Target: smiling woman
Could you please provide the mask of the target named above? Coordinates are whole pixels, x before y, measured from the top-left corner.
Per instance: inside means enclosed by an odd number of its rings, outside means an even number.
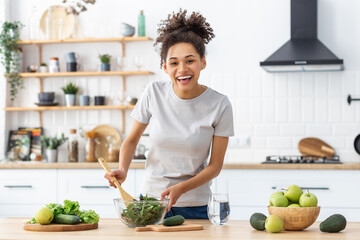
[[[187,18],[187,10],[174,13],[161,23],[155,45],[161,44],[161,66],[168,75],[171,81],[154,82],[148,85],[135,107],[131,115],[134,119],[133,126],[129,135],[123,143],[120,152],[120,165],[119,170],[111,172],[111,176],[115,176],[121,182],[125,181],[128,169],[137,144],[143,132],[150,123],[151,127],[149,133],[152,144],[147,158],[146,171],[142,188],[142,194],[154,197],[169,198],[169,203],[166,217],[181,215],[186,218],[208,218],[207,211],[207,203],[211,194],[210,183],[221,171],[229,137],[233,135],[233,121],[231,104],[227,97],[205,86],[198,83],[201,71],[206,67],[205,46],[214,36],[213,31],[206,19],[199,13],[194,12]],[[110,184],[113,185],[111,178],[107,174]]]

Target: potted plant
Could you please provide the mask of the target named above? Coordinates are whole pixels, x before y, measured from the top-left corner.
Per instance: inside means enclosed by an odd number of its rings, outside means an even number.
[[[12,102],[15,99],[19,89],[23,88],[23,81],[20,75],[19,76],[20,71],[20,67],[22,59],[21,54],[21,49],[18,43],[20,39],[20,31],[23,26],[24,25],[17,21],[13,22],[9,22],[5,21],[2,26],[2,29],[0,35],[0,49],[1,61],[5,69],[6,77],[7,75],[7,80],[10,85],[10,94]]]
[[[65,102],[67,107],[70,107],[76,105],[76,95],[79,89],[77,86],[70,82],[69,84],[68,84],[64,87],[62,87],[63,92],[64,90],[65,98]]]
[[[39,70],[41,73],[45,73],[48,72],[47,64],[45,63],[41,63],[40,68],[39,66]]]
[[[46,154],[48,162],[57,162],[57,158],[58,148],[60,146],[65,142],[66,142],[68,138],[64,137],[64,134],[62,133],[61,137],[62,138],[41,136],[41,139],[42,147],[43,145],[46,149]]]
[[[108,54],[102,54],[104,55],[99,54],[99,58],[101,62],[101,71],[110,71],[110,64],[111,56]]]

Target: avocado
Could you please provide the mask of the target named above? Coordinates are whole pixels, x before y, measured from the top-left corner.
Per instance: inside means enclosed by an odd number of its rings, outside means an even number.
[[[335,214],[330,216],[326,219],[320,224],[320,231],[325,232],[334,233],[339,232],[345,229],[347,223],[346,219],[343,215],[339,214]]]
[[[76,215],[68,215],[62,214],[58,214],[56,215],[55,215],[53,220],[52,223],[63,224],[79,224],[81,222],[80,218]]]
[[[178,215],[171,217],[167,218],[163,221],[163,225],[166,226],[173,226],[180,225],[184,223],[185,219],[184,217],[180,215]]]
[[[267,218],[264,214],[260,213],[253,213],[250,219],[250,225],[255,229],[261,231],[265,230],[265,222]]]

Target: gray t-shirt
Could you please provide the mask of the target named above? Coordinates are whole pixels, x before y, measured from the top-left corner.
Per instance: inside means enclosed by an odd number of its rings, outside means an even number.
[[[173,90],[173,84],[169,81],[160,81],[150,83],[146,88],[131,114],[134,119],[150,126],[149,132],[151,145],[147,159],[145,175],[141,193],[160,198],[161,193],[169,187],[192,178],[206,167],[210,152],[213,136],[222,136],[224,137],[233,136],[233,117],[231,104],[227,97],[209,88],[208,88],[198,97],[191,99],[182,99],[177,96]],[[174,206],[178,207],[206,205],[211,194],[210,186],[210,182],[200,186],[181,195],[177,202]]]

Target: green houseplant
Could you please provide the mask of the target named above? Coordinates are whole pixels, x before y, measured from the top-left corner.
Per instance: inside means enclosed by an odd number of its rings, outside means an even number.
[[[108,54],[99,54],[99,58],[101,62],[101,71],[110,71],[110,64],[111,56]]]
[[[67,84],[64,88],[63,86],[62,89],[64,92],[65,96],[65,100],[66,106],[71,107],[71,106],[75,106],[76,102],[76,95],[79,89],[76,85],[70,82],[71,83]]]
[[[51,137],[41,136],[41,140],[42,146],[44,146],[46,149],[46,153],[48,162],[57,162],[57,159],[58,147],[68,140],[69,139],[65,137],[63,133],[62,133],[60,138],[55,137]]]
[[[12,102],[16,98],[19,89],[23,88],[23,81],[20,75],[21,49],[18,43],[20,39],[20,30],[24,25],[18,21],[12,22],[7,22],[7,21],[3,23],[2,28],[0,35],[0,48],[1,62],[5,68],[5,72],[7,76],[7,80],[10,85],[10,94]]]
[[[39,69],[39,70],[41,73],[45,73],[48,72],[48,68],[46,63],[41,63]]]

